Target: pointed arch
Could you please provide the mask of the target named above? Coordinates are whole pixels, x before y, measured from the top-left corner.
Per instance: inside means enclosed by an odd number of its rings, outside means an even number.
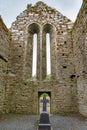
[[[55,58],[52,56],[54,56],[53,52],[54,53],[53,51],[55,47],[53,46],[55,46],[54,43],[55,39],[54,41],[55,38],[54,33],[54,26],[49,23],[48,23],[43,26],[42,40],[43,38],[42,45],[42,63],[43,61],[42,66],[43,64],[42,69],[44,72],[41,73],[43,74],[42,77],[44,79],[49,75],[53,75],[53,71],[54,71],[53,67],[53,63],[52,62],[54,61],[51,61]]]
[[[38,77],[39,75],[39,57],[40,53],[39,55],[40,43],[40,28],[38,24],[37,23],[33,23],[29,25],[28,28],[28,39],[27,43],[28,41],[27,48],[27,58],[30,60],[27,60],[27,67],[29,68],[27,72],[28,74],[29,72],[29,78],[34,77]],[[38,60],[37,62],[37,58],[38,56]]]

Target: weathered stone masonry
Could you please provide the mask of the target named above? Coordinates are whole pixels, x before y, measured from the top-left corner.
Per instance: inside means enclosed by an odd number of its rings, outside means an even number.
[[[2,103],[4,107],[1,105],[0,111],[6,113],[12,112],[17,113],[38,114],[39,110],[38,105],[39,107],[39,92],[46,92],[50,93],[51,99],[51,114],[63,113],[61,114],[70,113],[80,113],[87,117],[86,106],[87,108],[86,99],[87,99],[86,92],[86,85],[87,83],[86,78],[86,74],[83,74],[83,72],[86,72],[86,65],[87,59],[86,54],[86,35],[87,31],[86,28],[87,16],[87,11],[84,10],[87,8],[87,2],[84,0],[84,2],[74,25],[70,20],[54,9],[53,9],[42,2],[37,2],[34,6],[30,5],[27,5],[27,9],[17,16],[16,21],[12,23],[11,30],[10,28],[12,42],[9,44],[10,51],[9,49],[9,56],[7,72],[6,81],[6,85],[2,84],[1,86],[4,90],[2,96],[4,97]],[[50,42],[51,50],[51,77],[49,78],[47,77],[46,70],[46,33],[49,33],[51,38]],[[37,33],[37,43],[38,41],[37,48],[37,71],[36,78],[32,78],[32,67],[33,45],[33,37],[34,33]],[[85,49],[84,53],[80,54],[83,50],[79,50],[83,48]],[[85,44],[85,46],[82,46],[82,43]],[[86,59],[83,61],[84,57]],[[79,18],[82,17],[83,19]],[[81,27],[82,24],[82,29]]]
[[[72,30],[73,40],[74,53],[75,65],[77,80],[77,88],[78,98],[79,112],[85,116],[87,116],[87,0],[84,0],[83,5],[82,3],[82,7],[77,17],[77,19]]]
[[[3,113],[4,111],[5,100],[6,88],[7,74],[8,68],[7,70],[8,61],[9,57],[8,59],[9,54],[8,56],[9,52],[8,54],[9,50],[10,38],[10,33],[7,28],[4,24],[2,19],[0,16],[0,113]]]

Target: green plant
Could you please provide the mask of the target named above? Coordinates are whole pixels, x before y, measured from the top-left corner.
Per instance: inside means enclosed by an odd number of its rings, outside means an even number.
[[[51,74],[48,74],[46,78],[46,79],[50,79],[51,78]]]
[[[45,96],[46,97],[50,96],[46,93],[44,93],[40,96],[43,97]]]

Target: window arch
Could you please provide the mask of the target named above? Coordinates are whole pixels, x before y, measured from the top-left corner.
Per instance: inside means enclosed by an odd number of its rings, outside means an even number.
[[[39,50],[40,46],[39,48],[40,44],[40,34],[39,34],[40,32],[40,28],[38,24],[34,23],[33,23],[29,25],[28,30],[28,41],[27,52],[27,56],[29,57],[26,57],[30,60],[27,60],[27,67],[30,69],[26,72],[29,73],[29,78],[33,77],[37,77],[39,74],[39,62],[38,64],[39,60],[39,57],[40,59],[39,54],[40,56],[39,51],[36,50]],[[37,60],[37,56],[38,58],[38,63]]]
[[[42,74],[42,78],[45,79],[46,77],[50,77],[52,73],[52,64],[51,60],[52,56],[52,50],[51,52],[53,40],[53,26],[50,24],[46,24],[43,26],[42,39],[43,39],[42,42],[42,63],[43,61],[42,66],[42,72],[43,70]]]
[[[43,28],[39,28],[41,27],[36,23],[33,23],[28,26],[28,32],[27,37],[28,35],[26,50],[26,74],[27,78],[35,77],[35,79],[38,78],[36,79],[43,80],[47,78],[47,77],[50,78],[50,76],[55,77],[54,75],[56,74],[55,69],[55,49],[54,51],[55,47],[55,38],[54,27],[50,24],[46,23],[48,24],[43,25]],[[50,47],[47,47],[48,46]]]

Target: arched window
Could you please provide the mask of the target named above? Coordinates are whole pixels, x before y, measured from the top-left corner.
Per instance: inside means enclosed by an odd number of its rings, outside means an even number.
[[[33,51],[32,64],[32,77],[36,77],[37,71],[37,33],[34,33],[33,36]]]
[[[45,24],[43,28],[42,37],[42,72],[43,70],[42,75],[42,79],[49,78],[51,77],[51,72],[52,74],[51,69],[52,71],[51,62],[51,48],[52,50],[51,46],[52,42],[53,30],[53,26],[50,24]]]
[[[40,56],[39,52],[41,52],[39,50],[40,46],[39,48],[40,44],[40,34],[38,33],[40,33],[39,29],[39,25],[35,23],[33,23],[29,26],[28,31],[28,38],[27,53],[27,72],[25,73],[30,73],[26,75],[29,75],[29,78],[33,77],[34,78],[38,77],[39,72],[39,68],[40,62],[39,64],[40,59],[39,61],[39,54]],[[38,63],[37,60],[37,56],[38,58]]]
[[[55,56],[54,52],[55,54],[54,48],[55,50],[55,39],[53,27],[51,24],[46,24],[44,25],[42,30],[40,30],[40,28],[38,24],[34,23],[33,23],[29,26],[28,31],[28,43],[26,48],[27,50],[26,68],[26,72],[27,78],[31,78],[32,77],[36,79],[37,78],[39,80],[43,80],[47,78],[50,78],[52,74],[53,78],[54,77],[55,73]]]
[[[50,33],[46,33],[46,64],[47,62],[46,69],[46,75],[51,75],[51,61],[50,48]]]

